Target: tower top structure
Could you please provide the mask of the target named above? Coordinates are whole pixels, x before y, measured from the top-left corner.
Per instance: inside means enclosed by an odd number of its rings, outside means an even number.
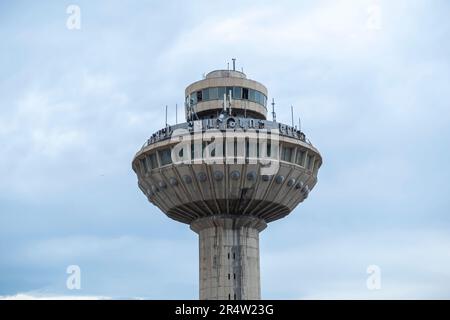
[[[200,259],[200,299],[259,299],[261,295],[259,271],[259,234],[271,222],[285,217],[306,199],[316,184],[318,172],[322,162],[321,154],[309,141],[301,130],[293,125],[293,117],[291,113],[291,126],[276,121],[273,101],[272,109],[273,121],[267,119],[268,90],[264,85],[248,78],[244,72],[235,70],[235,59],[231,70],[215,70],[208,73],[203,79],[188,85],[185,91],[186,122],[169,125],[152,134],[133,159],[132,166],[138,178],[138,185],[149,201],[172,219],[186,224],[199,235]]]
[[[266,120],[267,114],[267,100],[268,92],[266,87],[262,84],[254,80],[248,79],[245,73],[235,70],[215,70],[208,73],[205,78],[191,84],[185,89],[186,107],[186,116],[188,120],[192,119],[190,115],[194,114],[199,118],[207,118],[216,117],[224,108],[224,99],[231,101],[232,115],[237,116],[249,117]]]

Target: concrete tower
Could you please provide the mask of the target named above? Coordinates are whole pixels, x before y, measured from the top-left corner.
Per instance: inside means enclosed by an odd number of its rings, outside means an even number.
[[[199,235],[199,277],[200,299],[260,299],[259,233],[271,222],[284,217],[306,198],[317,182],[317,174],[322,162],[321,155],[306,138],[299,128],[276,122],[275,111],[272,109],[273,121],[267,120],[267,89],[261,83],[248,79],[244,73],[235,70],[233,59],[233,70],[218,70],[208,73],[204,79],[193,83],[185,89],[185,99],[186,123],[168,125],[151,136],[133,159],[132,166],[138,177],[138,185],[149,201],[174,220],[187,224]]]

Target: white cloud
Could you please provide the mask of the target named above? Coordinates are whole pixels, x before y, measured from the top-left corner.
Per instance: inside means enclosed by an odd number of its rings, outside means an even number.
[[[121,88],[114,76],[100,73],[93,73],[81,68],[80,72],[64,77],[57,86],[44,83],[36,86],[20,88],[18,98],[10,98],[9,104],[14,107],[0,111],[0,139],[3,153],[8,156],[0,158],[0,173],[2,177],[0,184],[0,190],[10,193],[19,194],[24,197],[36,198],[43,194],[62,191],[81,182],[90,177],[115,171],[118,165],[128,169],[133,154],[146,138],[143,134],[137,143],[133,142],[132,137],[148,125],[149,112],[136,110],[136,106],[131,107],[126,89]],[[103,163],[101,169],[93,164],[97,162]]]
[[[379,230],[375,228],[364,233],[352,233],[345,235],[327,237],[322,240],[315,238],[310,240],[306,237],[300,237],[301,243],[289,240],[286,248],[278,247],[274,250],[263,251],[262,256],[263,288],[267,298],[279,294],[288,295],[292,298],[311,299],[397,299],[450,298],[450,290],[448,286],[450,279],[450,254],[445,254],[450,246],[450,238],[444,230],[399,229]],[[367,275],[366,268],[373,263],[381,268],[381,290],[368,290],[366,286]]]
[[[67,295],[39,295],[24,293],[17,293],[19,294],[8,296],[0,296],[0,300],[106,300],[111,298],[100,296],[85,296],[79,295],[81,296],[71,295],[73,296]]]

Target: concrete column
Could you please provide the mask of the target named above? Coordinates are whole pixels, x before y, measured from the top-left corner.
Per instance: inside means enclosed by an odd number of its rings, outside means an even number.
[[[259,232],[265,229],[266,224],[263,220],[250,216],[216,215],[197,219],[191,223],[191,229],[199,234],[199,260],[200,300],[218,299],[227,300],[245,300],[261,298],[260,287],[259,238]]]

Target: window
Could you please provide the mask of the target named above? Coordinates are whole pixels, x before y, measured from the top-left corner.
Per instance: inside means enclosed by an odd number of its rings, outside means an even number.
[[[209,89],[203,89],[202,92],[202,100],[205,101],[209,100]]]
[[[218,90],[217,86],[216,88],[209,88],[209,99],[214,100],[215,100],[219,99]]]
[[[282,149],[281,160],[289,162],[291,162],[292,155],[293,149],[294,148],[287,147],[283,147]]]
[[[150,165],[152,170],[153,169],[154,169],[158,167],[158,163],[157,160],[156,155],[157,154],[153,153],[148,156],[148,162]]]
[[[301,166],[304,166],[305,156],[305,151],[303,150],[298,149],[297,154],[297,156],[296,163]]]
[[[230,273],[228,273],[228,280],[230,280]]]
[[[191,100],[191,104],[196,104],[197,102],[197,96],[196,92],[193,92],[190,96]]]
[[[319,161],[318,159],[314,161],[314,165],[313,174],[316,175],[317,175],[319,167]]]
[[[245,138],[245,158],[247,163],[249,162],[247,162],[249,158],[249,148],[250,150],[249,139],[247,138]]]
[[[250,100],[259,104],[266,106],[267,102],[267,97],[261,92],[252,89],[240,87],[210,87],[212,88],[207,88],[191,93],[190,97],[191,99],[191,104],[196,104],[201,101],[218,100],[222,100],[225,93],[228,96],[231,90],[233,100],[234,99],[241,99]],[[189,99],[187,96],[186,100],[188,103]]]
[[[167,149],[162,149],[164,150],[159,151],[160,157],[161,166],[163,166],[172,163],[171,155],[171,151],[168,147]]]
[[[240,87],[233,87],[233,99],[241,99],[242,97],[242,88]]]
[[[148,170],[147,163],[145,158],[141,159],[140,158],[141,168],[142,168],[144,172],[148,172]]]
[[[248,99],[249,97],[249,89],[247,88],[242,88],[242,99]]]
[[[260,96],[261,96],[260,92],[256,91],[255,92],[255,102],[260,103]]]
[[[224,87],[218,87],[218,99],[221,100],[222,100],[224,95],[226,91],[226,88]]]
[[[250,101],[254,101],[254,102],[256,101],[255,94],[255,90],[251,89],[249,89],[249,99]]]
[[[264,94],[260,93],[259,94],[259,102],[261,105],[265,105],[264,100]]]
[[[312,163],[313,165],[312,159],[313,161],[313,156],[308,154],[307,157],[307,163],[306,168],[309,170],[313,169],[312,168]]]

